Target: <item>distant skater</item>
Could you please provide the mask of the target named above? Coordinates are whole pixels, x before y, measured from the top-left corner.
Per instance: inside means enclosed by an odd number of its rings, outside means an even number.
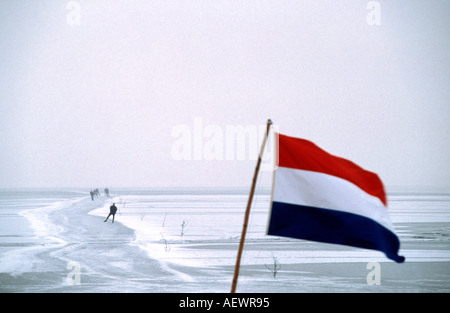
[[[110,206],[110,212],[106,219],[104,221],[105,223],[112,214],[112,223],[114,223],[114,221],[115,215],[117,211],[117,206],[116,208],[115,204],[114,202],[112,206]]]

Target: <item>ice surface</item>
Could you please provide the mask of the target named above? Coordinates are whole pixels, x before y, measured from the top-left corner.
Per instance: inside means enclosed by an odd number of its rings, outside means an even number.
[[[228,191],[130,190],[115,191],[111,199],[103,196],[92,201],[85,191],[74,192],[58,191],[44,197],[39,190],[16,197],[0,192],[0,225],[4,226],[0,232],[0,290],[10,292],[56,291],[73,292],[229,292],[243,221],[247,195],[245,191]],[[401,242],[401,254],[407,258],[405,264],[396,264],[377,251],[269,236],[265,235],[269,212],[270,194],[262,192],[256,195],[252,208],[238,283],[238,292],[450,292],[450,194],[398,193],[390,196],[390,213]],[[374,261],[380,263],[381,285],[368,285],[366,278],[370,271],[366,264]],[[109,218],[107,223],[103,222],[113,201],[118,208],[114,225]],[[275,278],[267,267],[273,266],[275,258],[281,267]],[[73,284],[74,270],[78,270],[79,284]]]

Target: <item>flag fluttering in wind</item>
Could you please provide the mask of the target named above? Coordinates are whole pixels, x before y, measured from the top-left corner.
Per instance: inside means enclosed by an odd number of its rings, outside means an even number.
[[[275,174],[271,213],[268,231],[268,235],[282,236],[328,243],[339,244],[381,251],[390,259],[399,263],[404,262],[405,258],[398,255],[400,242],[395,232],[387,210],[387,202],[383,184],[377,175],[364,169],[350,161],[330,154],[309,141],[280,134],[276,134],[278,147],[278,167]]]

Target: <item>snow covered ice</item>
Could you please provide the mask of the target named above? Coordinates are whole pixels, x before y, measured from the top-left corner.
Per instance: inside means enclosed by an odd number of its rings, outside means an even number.
[[[0,191],[0,292],[229,292],[233,274],[248,194],[248,190],[129,189],[111,190],[111,197],[100,196],[92,201],[88,191],[84,190],[5,189]],[[388,191],[389,211],[401,243],[400,253],[406,257],[405,264],[396,264],[377,251],[265,235],[270,207],[270,193],[259,189],[254,198],[237,287],[237,292],[450,292],[450,193],[444,191],[404,189]],[[368,284],[368,262],[379,262],[381,280],[375,285]],[[103,222],[113,201],[118,208],[114,224]],[[270,269],[275,258],[281,266],[275,278]]]

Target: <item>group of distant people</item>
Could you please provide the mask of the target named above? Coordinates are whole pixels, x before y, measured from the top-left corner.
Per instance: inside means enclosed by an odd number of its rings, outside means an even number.
[[[93,202],[94,201],[94,197],[100,197],[100,192],[98,188],[95,189],[90,191],[90,195]],[[104,190],[105,196],[109,198],[110,197],[109,190],[110,189],[106,188]]]
[[[112,223],[114,223],[114,221],[115,215],[117,211],[117,206],[116,208],[115,203],[113,203],[110,207],[110,212],[104,221],[105,222],[108,220],[111,215],[112,215]],[[98,188],[95,189],[90,191],[90,195],[93,202],[94,201],[94,197],[100,197],[100,192]],[[108,188],[105,188],[104,191],[105,196],[109,198],[111,197]]]

